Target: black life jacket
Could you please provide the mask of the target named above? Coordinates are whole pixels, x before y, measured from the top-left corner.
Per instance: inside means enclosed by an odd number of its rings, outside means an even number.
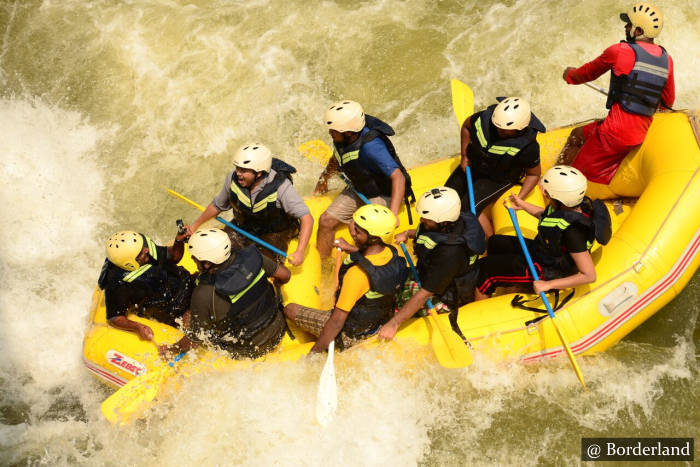
[[[106,307],[111,308],[111,292],[129,294],[132,289],[140,289],[138,296],[142,297],[138,303],[132,303],[128,305],[137,305],[142,308],[157,307],[173,316],[180,316],[188,309],[194,279],[185,268],[178,266],[167,259],[166,248],[157,246],[149,237],[142,234],[145,244],[149,249],[149,262],[132,271],[126,271],[122,269],[105,259],[97,285],[104,290],[111,289],[105,295]],[[161,255],[157,253],[161,248]]]
[[[412,189],[412,181],[407,171],[399,158],[393,145],[389,138],[395,134],[394,130],[386,123],[375,117],[365,114],[366,127],[370,129],[357,138],[353,143],[339,147],[334,142],[334,155],[341,169],[349,179],[355,189],[368,198],[373,198],[379,196],[391,196],[392,185],[390,178],[375,173],[366,168],[359,160],[360,149],[366,143],[378,137],[384,142],[389,152],[401,171],[405,179],[405,189],[404,200],[407,204],[408,212],[411,203],[415,202],[415,196]]]
[[[602,245],[608,244],[612,234],[610,214],[602,201],[596,200],[591,203],[590,198],[584,198],[584,204],[592,203],[592,212],[585,214],[566,209],[555,210],[552,204],[548,206],[539,222],[538,229],[538,234],[535,239],[535,246],[533,250],[533,257],[543,269],[544,275],[548,280],[553,278],[564,277],[577,271],[575,263],[562,244],[563,233],[566,229],[575,224],[582,226],[587,230],[587,250],[591,249],[595,239]]]
[[[635,54],[635,64],[629,74],[616,76],[612,71],[606,107],[610,108],[614,102],[619,102],[623,109],[630,113],[648,116],[653,116],[661,101],[661,97],[667,81],[669,72],[669,61],[667,52],[662,46],[662,54],[658,57],[650,54],[641,46],[633,42],[621,41],[627,43],[633,50]]]
[[[547,130],[535,115],[531,113],[531,119],[528,126],[521,135],[513,138],[498,139],[497,131],[491,132],[491,119],[497,103],[474,115],[471,122],[470,135],[471,142],[468,147],[467,153],[471,168],[478,174],[498,182],[505,182],[518,183],[525,173],[525,168],[518,164],[515,157],[522,149],[531,144],[536,144],[536,134]]]
[[[392,251],[392,258],[385,265],[379,266],[374,265],[359,252],[353,253],[346,258],[339,272],[339,287],[336,296],[336,302],[342,288],[343,279],[348,270],[355,265],[359,266],[369,277],[370,289],[365,295],[358,300],[350,311],[341,332],[352,338],[364,337],[373,333],[393,316],[395,305],[395,296],[400,290],[408,275],[408,267],[405,259],[397,254],[396,250],[393,246],[385,245]]]
[[[213,273],[206,272],[201,274],[197,280],[198,284],[204,283],[213,285],[217,294],[231,302],[227,315],[215,323],[220,338],[230,337],[231,339],[250,340],[260,331],[274,321],[276,316],[279,311],[278,300],[263,268],[263,257],[253,244],[240,250]],[[210,320],[215,321],[217,317],[211,316]]]
[[[272,180],[263,186],[261,190],[256,196],[255,203],[251,202],[251,189],[242,187],[238,182],[235,173],[233,173],[229,193],[229,197],[235,220],[242,229],[257,236],[267,233],[294,230],[293,236],[299,232],[300,220],[287,214],[282,208],[277,206],[278,195],[277,191],[282,183],[286,180],[292,181],[291,174],[296,173],[296,169],[290,165],[273,157],[271,169],[276,172]]]
[[[479,254],[485,252],[486,246],[485,236],[476,216],[469,212],[461,212],[460,217],[454,224],[450,232],[425,231],[420,224],[413,243],[414,252],[418,258],[417,265],[420,278],[424,278],[440,268],[441,264],[434,264],[431,257],[434,250],[438,245],[458,245],[462,246],[463,255],[453,258],[453,260],[462,263],[463,267],[442,295],[435,297],[454,310],[472,299],[476,281],[475,266]]]

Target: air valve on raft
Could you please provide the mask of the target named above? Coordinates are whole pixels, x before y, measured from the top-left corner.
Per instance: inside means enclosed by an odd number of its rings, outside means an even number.
[[[625,282],[619,286],[604,297],[599,303],[598,310],[605,317],[610,317],[623,309],[625,305],[630,303],[638,295],[638,289],[637,285],[631,282]]]

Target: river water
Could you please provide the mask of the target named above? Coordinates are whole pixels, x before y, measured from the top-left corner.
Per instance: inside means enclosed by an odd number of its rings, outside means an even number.
[[[104,256],[103,241],[114,231],[128,228],[150,233],[160,242],[172,240],[176,218],[192,221],[197,212],[161,192],[160,185],[172,187],[205,204],[218,189],[230,164],[229,151],[251,140],[262,141],[299,170],[296,185],[309,195],[321,168],[295,150],[302,141],[326,137],[321,121],[326,106],[341,98],[354,98],[397,129],[396,147],[408,167],[458,152],[458,132],[450,104],[449,78],[458,77],[474,89],[477,109],[501,95],[520,95],[530,100],[533,110],[549,128],[605,114],[603,97],[587,88],[567,86],[561,79],[562,68],[592,59],[607,46],[623,38],[623,27],[617,16],[627,2],[600,0],[419,1],[272,1],[76,0],[0,1],[0,271],[0,465],[79,464],[102,465],[366,465],[575,464],[579,462],[581,436],[699,436],[700,379],[697,364],[700,276],[696,275],[681,295],[609,352],[580,360],[591,391],[582,393],[566,360],[539,365],[496,365],[480,359],[465,371],[446,371],[430,360],[413,365],[382,358],[381,351],[356,352],[351,359],[338,356],[339,412],[327,430],[315,425],[313,409],[321,359],[190,380],[172,405],[159,408],[147,420],[122,430],[110,426],[101,418],[99,403],[110,393],[82,367],[81,346],[91,295]],[[694,0],[659,1],[667,22],[659,40],[674,57],[678,108],[697,108],[700,101],[700,20]]]

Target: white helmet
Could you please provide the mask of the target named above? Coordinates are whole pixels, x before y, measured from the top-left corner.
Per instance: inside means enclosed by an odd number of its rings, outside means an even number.
[[[637,37],[646,38],[654,38],[658,36],[663,26],[663,18],[661,13],[654,5],[647,3],[639,3],[632,6],[631,10],[626,13],[621,13],[620,17],[624,22],[632,24],[633,28],[640,27],[643,31],[643,35]]]
[[[437,223],[448,222],[454,222],[459,218],[461,209],[461,201],[457,192],[452,188],[441,186],[430,190],[424,193],[419,199],[416,205],[416,211],[420,217],[431,220]]]
[[[197,230],[190,238],[188,244],[191,255],[200,261],[208,261],[215,264],[220,264],[227,260],[231,254],[231,242],[228,235],[222,229],[210,228]]]
[[[270,172],[272,161],[272,152],[265,146],[258,143],[254,143],[245,145],[238,150],[233,159],[233,162],[236,167],[250,169],[256,172]]]
[[[492,123],[498,128],[508,130],[521,130],[525,128],[529,125],[531,117],[531,110],[528,102],[518,97],[508,97],[501,100],[495,108],[491,118]]]
[[[569,207],[574,207],[579,205],[583,200],[587,187],[587,179],[579,170],[573,167],[565,165],[556,165],[551,168],[542,176],[541,181],[542,185],[549,197],[558,201]]]
[[[347,131],[356,132],[360,132],[365,125],[365,115],[362,106],[354,101],[346,100],[338,102],[333,105],[326,111],[324,120],[328,128],[342,133]]]

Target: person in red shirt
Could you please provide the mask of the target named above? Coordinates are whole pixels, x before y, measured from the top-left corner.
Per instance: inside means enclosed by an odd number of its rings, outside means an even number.
[[[620,14],[621,20],[625,22],[626,40],[607,48],[600,56],[578,68],[568,67],[564,70],[563,79],[569,84],[580,84],[594,80],[606,72],[611,70],[611,79],[606,107],[610,109],[607,118],[573,129],[559,157],[558,164],[569,164],[580,170],[590,181],[603,184],[609,184],[627,153],[642,143],[653,118],[654,113],[660,105],[670,109],[675,99],[675,89],[672,59],[664,48],[653,43],[663,27],[663,19],[659,10],[650,3],[638,3],[629,12]]]

